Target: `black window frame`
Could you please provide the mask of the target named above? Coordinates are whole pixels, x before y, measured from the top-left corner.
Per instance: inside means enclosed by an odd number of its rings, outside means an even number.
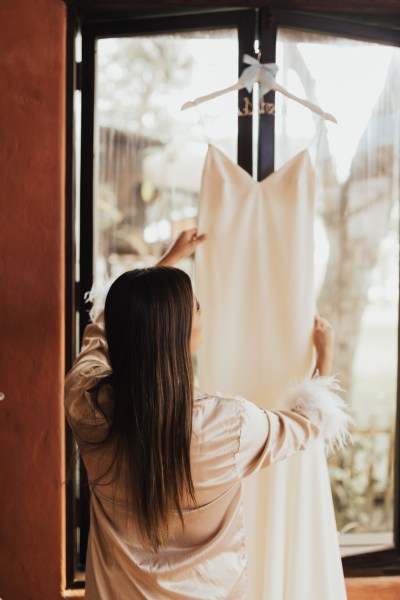
[[[128,18],[124,20],[98,20],[82,21],[73,9],[68,9],[66,84],[67,88],[66,185],[66,315],[66,370],[70,368],[74,359],[77,335],[81,338],[88,316],[83,293],[91,287],[93,276],[93,160],[95,93],[95,51],[97,38],[122,37],[227,28],[236,28],[238,32],[239,52],[238,71],[242,69],[241,59],[244,53],[254,54],[253,44],[256,30],[259,34],[262,62],[275,62],[276,37],[279,27],[323,33],[367,41],[400,46],[398,31],[389,27],[376,26],[345,20],[332,15],[314,15],[298,12],[280,10],[272,11],[262,7],[246,9],[192,13],[183,15]],[[343,566],[346,577],[400,575],[400,329],[398,335],[397,399],[394,474],[394,501],[393,548],[379,551],[343,557]],[[75,580],[77,563],[76,540],[75,536],[77,520],[82,528],[88,528],[88,516],[84,508],[75,504],[75,482],[70,476],[67,480],[66,493],[67,532],[66,539],[66,579],[68,588],[83,588],[84,582]],[[80,240],[75,240],[75,201],[74,194],[76,175],[74,157],[74,89],[82,89],[81,175],[80,184]],[[260,114],[257,171],[260,180],[274,171],[274,119]],[[252,120],[238,118],[238,164],[250,173],[252,172]],[[74,455],[74,442],[68,424],[66,430],[66,464],[70,466]],[[79,29],[82,35],[82,63],[78,66],[75,61],[75,37]],[[78,242],[80,247],[80,283],[75,283],[75,249]],[[75,335],[77,313],[79,313],[79,334]],[[239,94],[239,103],[247,94],[243,89]],[[274,92],[267,95],[267,101],[274,102]],[[81,554],[86,549],[83,543]]]

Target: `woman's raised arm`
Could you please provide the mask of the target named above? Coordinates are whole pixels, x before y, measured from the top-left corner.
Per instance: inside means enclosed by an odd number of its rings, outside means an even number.
[[[161,258],[157,264],[165,266],[172,266],[181,259],[190,256],[195,251],[197,247],[207,239],[207,234],[203,234],[199,235],[196,228],[192,228],[181,232]]]

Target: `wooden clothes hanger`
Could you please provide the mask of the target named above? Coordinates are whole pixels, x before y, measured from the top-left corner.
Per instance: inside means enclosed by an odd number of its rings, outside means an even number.
[[[255,82],[259,82],[261,97],[271,91],[276,91],[301,104],[325,119],[337,123],[336,118],[330,114],[325,112],[318,106],[305,99],[300,98],[294,95],[275,81],[275,77],[279,67],[274,63],[261,63],[256,59],[247,54],[243,55],[243,63],[250,65],[244,69],[239,78],[238,82],[231,86],[197,98],[195,100],[184,103],[181,108],[181,112],[225,94],[229,92],[246,88],[249,93],[251,92]]]

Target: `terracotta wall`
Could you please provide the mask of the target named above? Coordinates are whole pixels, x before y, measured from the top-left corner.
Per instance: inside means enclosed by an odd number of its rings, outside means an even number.
[[[64,215],[64,155],[65,7],[61,0],[0,0],[0,390],[6,394],[0,406],[0,597],[4,600],[57,600],[62,597],[82,597],[82,592],[64,593],[64,491],[62,485],[64,470],[62,387],[63,383],[64,249],[63,237]],[[400,578],[381,579],[348,581],[349,600],[393,600],[400,597]]]
[[[63,581],[63,493],[61,482],[63,475],[63,422],[62,399],[63,367],[63,273],[64,169],[65,25],[66,11],[62,0],[0,0],[0,390],[6,395],[0,406],[0,596],[4,600],[57,600]]]

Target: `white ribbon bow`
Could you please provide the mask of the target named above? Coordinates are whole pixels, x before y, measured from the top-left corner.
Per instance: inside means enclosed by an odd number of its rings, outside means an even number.
[[[278,71],[278,65],[274,63],[261,63],[257,60],[246,53],[243,57],[243,62],[251,66],[244,69],[240,76],[239,81],[240,87],[245,87],[250,94],[251,91],[255,82],[259,82],[261,95],[265,95],[270,91],[275,89],[276,84],[275,77]]]

